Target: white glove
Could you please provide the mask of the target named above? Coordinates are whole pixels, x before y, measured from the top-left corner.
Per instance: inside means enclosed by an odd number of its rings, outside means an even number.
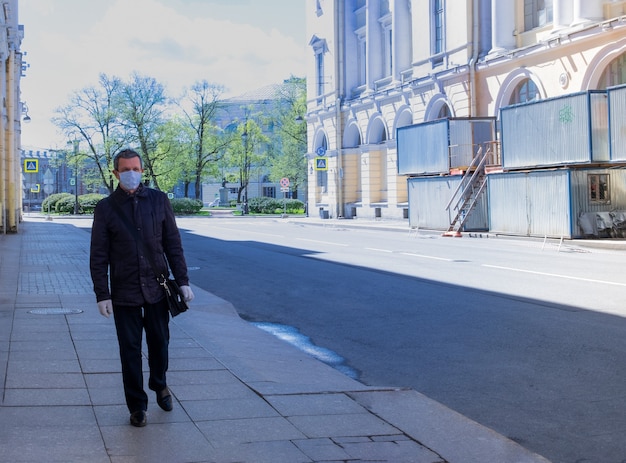
[[[186,302],[190,302],[194,299],[194,295],[190,287],[186,285],[182,286],[180,286],[180,289],[185,301]]]
[[[108,300],[104,300],[100,301],[97,303],[99,311],[101,315],[107,318],[113,313],[112,304],[112,302],[109,298]]]

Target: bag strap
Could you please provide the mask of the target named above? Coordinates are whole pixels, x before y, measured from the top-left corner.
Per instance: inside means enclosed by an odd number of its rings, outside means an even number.
[[[144,254],[147,258],[152,268],[153,272],[155,276],[160,274],[160,280],[157,276],[157,280],[161,285],[165,285],[167,279],[163,273],[158,271],[152,254],[147,247],[145,243],[141,238],[135,227],[131,224],[127,216],[126,216],[117,202],[110,195],[109,199],[115,210],[137,243],[142,247]]]

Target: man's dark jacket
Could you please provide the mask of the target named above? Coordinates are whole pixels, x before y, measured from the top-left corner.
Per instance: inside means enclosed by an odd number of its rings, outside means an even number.
[[[188,285],[187,267],[183,252],[180,235],[169,199],[164,193],[140,185],[133,195],[119,187],[108,197],[100,201],[95,208],[91,239],[90,262],[91,274],[97,301],[112,299],[113,306],[140,306],[146,303],[154,304],[164,298],[164,292],[155,275],[149,260],[144,255],[143,247],[137,243],[133,235],[118,214],[111,201],[115,201],[151,251],[158,270],[168,277],[166,258],[169,263],[174,277],[179,285]],[[109,288],[109,270],[110,272],[110,291]]]

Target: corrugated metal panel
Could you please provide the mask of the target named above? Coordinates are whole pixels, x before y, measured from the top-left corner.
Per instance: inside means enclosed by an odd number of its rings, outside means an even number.
[[[397,132],[398,162],[398,173],[404,175],[419,175],[448,174],[451,168],[465,168],[470,165],[480,145],[495,140],[495,118],[450,118],[399,128]]]
[[[453,217],[445,208],[461,181],[462,176],[447,176],[445,177],[418,177],[408,179],[409,205],[409,223],[411,227],[416,227],[437,230],[447,230]],[[464,230],[486,230],[488,225],[487,214],[487,195],[483,193],[479,203],[472,212],[465,225]]]
[[[622,161],[626,160],[626,123],[624,116],[626,113],[626,86],[621,86],[608,89],[610,139],[609,143],[610,147],[610,159],[616,161]]]
[[[488,200],[488,192],[486,187],[478,202],[472,211],[463,228],[464,231],[481,231],[488,230],[489,223]]]
[[[476,118],[469,118],[465,119],[450,119],[450,168],[464,168],[470,165],[472,160],[481,146],[486,150],[496,138],[495,129],[495,118],[480,119]]]
[[[548,166],[589,162],[591,138],[590,130],[589,93],[579,93],[561,97],[501,108],[502,147],[502,162],[505,169],[525,168],[539,166]]]
[[[569,170],[560,171],[541,171],[526,173],[514,173],[492,174],[488,176],[490,232],[538,236],[571,237],[571,219],[569,187]]]
[[[402,175],[414,175],[447,173],[449,169],[448,148],[448,121],[445,119],[437,121],[404,127],[397,129],[398,173]]]
[[[590,94],[590,109],[591,125],[592,147],[592,160],[597,162],[604,161],[608,161],[610,157],[609,152],[609,143],[608,138],[609,134],[608,123],[608,95],[604,92],[594,92]]]
[[[472,125],[466,120],[450,120],[449,126],[450,130],[450,168],[464,168],[469,166],[473,158],[474,150],[472,135]]]
[[[409,222],[411,227],[415,227],[439,230],[444,230],[449,227],[451,219],[448,212],[445,208],[452,195],[460,182],[461,176],[448,176],[446,177],[434,177],[412,178],[408,179],[409,203]]]

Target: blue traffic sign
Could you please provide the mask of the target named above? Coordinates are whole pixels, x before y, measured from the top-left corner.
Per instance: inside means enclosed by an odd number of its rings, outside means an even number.
[[[24,173],[38,173],[38,159],[28,158],[29,159],[24,159]]]
[[[315,160],[315,170],[320,171],[327,171],[328,169],[327,158],[325,157],[316,157]]]

